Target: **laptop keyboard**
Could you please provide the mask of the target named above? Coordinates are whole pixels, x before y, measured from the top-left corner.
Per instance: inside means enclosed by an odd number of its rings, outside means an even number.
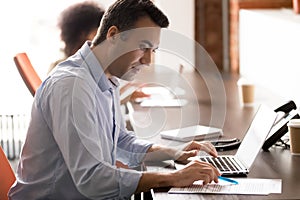
[[[217,168],[221,172],[231,171],[232,172],[238,171],[242,169],[239,165],[235,160],[233,157],[215,157],[217,158],[211,157],[200,157],[200,161],[207,162],[211,164]]]

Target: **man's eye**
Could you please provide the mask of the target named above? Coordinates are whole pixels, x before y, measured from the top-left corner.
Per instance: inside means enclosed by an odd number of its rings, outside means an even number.
[[[155,53],[158,48],[153,48],[151,47],[147,44],[142,43],[142,44],[139,45],[139,49],[145,52],[149,50],[150,51],[154,53]]]
[[[144,44],[140,44],[139,47],[139,49],[143,51],[147,51],[148,47],[148,46]]]

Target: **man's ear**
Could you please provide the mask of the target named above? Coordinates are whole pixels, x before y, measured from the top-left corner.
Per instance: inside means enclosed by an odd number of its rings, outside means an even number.
[[[108,29],[107,33],[106,38],[109,42],[115,42],[118,36],[117,36],[119,32],[118,28],[116,26],[112,26]]]

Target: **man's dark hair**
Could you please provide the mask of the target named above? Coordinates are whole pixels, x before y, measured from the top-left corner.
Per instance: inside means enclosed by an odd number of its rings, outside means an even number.
[[[84,1],[86,2],[77,3],[65,9],[60,15],[58,22],[58,27],[60,28],[61,32],[60,36],[62,41],[64,41],[65,45],[64,52],[67,57],[73,54],[82,46],[85,41],[88,34],[99,27],[101,19],[103,15],[105,10],[101,6],[95,2],[89,1]]]
[[[162,28],[168,27],[169,23],[168,19],[161,10],[156,7],[151,0],[118,0],[113,4],[109,8],[105,13],[102,20],[96,36],[93,41],[93,45],[97,45],[104,41],[106,37],[108,31],[111,26],[116,26],[119,30],[121,32],[132,29],[137,21],[142,17],[148,16],[159,26]]]

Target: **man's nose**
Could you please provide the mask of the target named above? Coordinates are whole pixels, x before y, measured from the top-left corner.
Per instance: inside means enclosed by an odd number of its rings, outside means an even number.
[[[147,49],[144,53],[142,58],[141,56],[141,61],[140,59],[141,64],[148,65],[151,63],[152,53],[151,49]]]

